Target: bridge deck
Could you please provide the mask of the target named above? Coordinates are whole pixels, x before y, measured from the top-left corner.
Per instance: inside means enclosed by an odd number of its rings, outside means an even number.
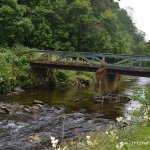
[[[57,69],[70,70],[79,71],[96,72],[97,68],[98,70],[100,65],[92,64],[75,63],[56,62],[44,61],[36,61],[34,62],[30,62],[31,66],[37,68],[44,68]],[[150,77],[150,68],[148,67],[132,67],[120,65],[110,64],[106,64],[105,67],[108,73],[117,73],[126,75],[137,76],[146,77]]]

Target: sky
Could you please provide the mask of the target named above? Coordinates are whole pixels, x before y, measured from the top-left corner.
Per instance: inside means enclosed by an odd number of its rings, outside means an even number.
[[[145,31],[146,36],[146,40],[150,40],[150,0],[120,0],[119,3],[120,7],[126,9],[126,11],[129,7],[132,8],[132,11],[129,12],[132,12],[132,16],[133,20],[136,25],[136,26],[138,29],[143,31],[144,33]],[[118,0],[114,0],[116,1]]]

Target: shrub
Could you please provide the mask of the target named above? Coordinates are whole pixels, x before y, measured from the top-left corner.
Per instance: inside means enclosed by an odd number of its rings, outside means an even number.
[[[27,56],[27,52],[29,52],[29,50],[30,49],[19,46],[14,46],[14,47],[10,49],[6,47],[7,48],[1,48],[0,57],[1,58],[0,61],[0,93],[2,94],[10,91],[14,89],[14,87],[19,86],[23,87],[28,86],[32,84],[30,67],[28,63],[29,59],[35,59],[35,57],[34,56],[30,54],[30,57]],[[22,51],[22,55],[21,53]]]

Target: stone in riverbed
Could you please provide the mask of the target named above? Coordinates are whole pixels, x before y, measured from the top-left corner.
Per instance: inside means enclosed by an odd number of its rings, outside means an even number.
[[[72,101],[76,102],[79,102],[81,100],[78,99],[76,99]]]
[[[37,104],[44,105],[44,103],[43,102],[38,100],[34,100],[33,103],[33,104]]]
[[[95,97],[93,98],[93,102],[98,103],[103,103],[101,102],[108,103],[106,102],[111,103],[118,103],[123,101],[127,101],[131,99],[128,97],[129,96],[118,94],[106,94],[108,95],[104,95],[99,97]]]
[[[1,111],[0,112],[0,113],[9,114],[10,112],[10,110],[3,106],[0,106]]]
[[[36,105],[41,109],[43,108],[43,105],[39,104]]]
[[[14,92],[24,92],[23,88],[22,90],[20,86],[19,86],[14,88]]]
[[[27,106],[23,106],[22,108],[24,112],[31,113],[31,111],[29,107]]]

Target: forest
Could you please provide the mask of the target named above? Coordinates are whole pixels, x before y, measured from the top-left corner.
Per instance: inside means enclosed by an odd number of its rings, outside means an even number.
[[[144,40],[145,33],[137,29],[135,24],[132,19],[125,10],[120,8],[118,2],[114,2],[113,0],[0,0],[0,47],[7,47],[11,48],[15,45],[22,45],[26,47],[39,49],[46,50],[81,51],[88,51],[105,53],[109,53],[142,54],[148,54],[150,49],[150,42]]]

